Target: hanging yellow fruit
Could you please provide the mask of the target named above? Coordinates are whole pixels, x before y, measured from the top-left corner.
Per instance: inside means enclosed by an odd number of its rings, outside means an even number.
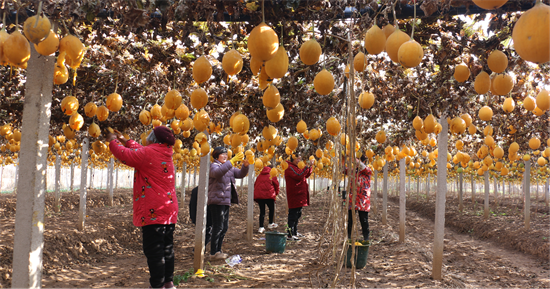
[[[534,150],[538,149],[540,146],[541,142],[538,138],[534,137],[532,137],[529,141],[529,147]]]
[[[481,8],[488,10],[493,10],[499,8],[505,4],[508,0],[473,0],[474,3]]]
[[[334,79],[331,73],[325,69],[324,69],[316,75],[314,79],[314,85],[316,92],[322,95],[328,95],[334,88]]]
[[[381,130],[377,132],[376,137],[376,141],[379,143],[384,143],[386,140],[386,135],[384,131],[385,130]]]
[[[50,30],[50,32],[46,39],[38,44],[34,44],[35,50],[40,54],[46,56],[48,56],[54,53],[58,50],[59,46],[59,38],[56,33],[52,30]]]
[[[121,109],[123,102],[122,97],[117,93],[111,93],[107,98],[106,102],[106,106],[109,110],[113,112],[117,112]]]
[[[510,98],[506,98],[503,104],[503,110],[507,113],[509,113],[513,111],[515,107],[515,100],[514,102],[513,98],[509,97]]]
[[[274,57],[277,52],[279,48],[279,40],[277,35],[274,30],[270,27],[264,22],[262,22],[252,30],[249,36],[248,41],[248,49],[251,56],[261,61],[267,61]]]
[[[230,125],[233,130],[234,133],[242,135],[246,134],[249,130],[250,124],[249,120],[246,115],[240,113],[235,115]]]
[[[375,98],[373,94],[367,91],[363,92],[359,95],[359,97],[358,102],[360,107],[364,109],[370,109],[373,105],[375,101]]]
[[[75,69],[79,67],[85,53],[85,48],[81,41],[77,37],[73,35],[67,35],[60,40],[59,46],[59,50],[60,54],[64,52],[66,53],[66,62],[71,68]]]
[[[200,132],[202,132],[207,129],[206,128],[209,122],[210,122],[210,118],[207,112],[203,109],[201,109],[198,113],[197,112],[193,118],[193,122],[194,128],[198,130]]]
[[[57,62],[54,69],[54,80],[53,78],[54,84],[59,85],[66,83],[68,81],[69,73],[67,68],[64,64]]]
[[[209,61],[204,54],[203,56],[199,57],[194,63],[192,70],[192,75],[194,80],[199,84],[206,82],[211,77],[212,73],[212,66]]]
[[[3,47],[3,52],[5,56],[9,62],[16,66],[25,66],[30,57],[30,45],[27,39],[17,30],[12,33],[9,36],[5,41]]]
[[[299,51],[299,55],[302,62],[307,65],[312,65],[318,62],[321,54],[322,54],[322,50],[320,44],[315,40],[317,39],[313,38],[302,44]]]
[[[384,31],[380,29],[378,25],[373,25],[366,33],[364,39],[364,46],[366,50],[369,54],[377,55],[383,51],[386,45],[386,35]]]
[[[307,131],[307,124],[302,120],[300,120],[297,125],[296,128],[297,132],[300,133],[305,133],[303,132]]]
[[[289,64],[289,58],[286,51],[283,46],[279,46],[278,50],[274,57],[267,61],[266,60],[265,66],[266,72],[271,79],[276,78],[282,78],[287,73]]]
[[[399,59],[398,54],[399,49],[402,44],[410,40],[410,36],[405,33],[399,29],[395,29],[395,31],[387,38],[386,45],[386,51],[388,55],[393,62],[399,63]]]
[[[298,139],[296,137],[292,136],[287,140],[287,147],[293,151],[295,151],[298,146]]]
[[[411,38],[410,40],[406,42],[401,45],[398,51],[398,55],[399,63],[405,67],[410,68],[418,66],[422,60],[423,56],[423,50],[420,44]]]
[[[512,88],[513,90],[514,82],[513,77],[507,74],[498,74],[493,78],[492,83],[494,91],[497,95],[506,95],[511,92]]]
[[[426,133],[430,133],[434,132],[437,121],[433,115],[431,114],[429,114],[424,121],[424,130]]]
[[[474,88],[477,93],[480,94],[484,94],[488,92],[490,90],[491,86],[491,79],[488,73],[484,71],[481,71],[476,77],[474,84]]]
[[[194,90],[191,95],[191,104],[194,108],[199,109],[203,108],[208,102],[208,96],[205,90],[201,88],[197,88],[199,89]]]
[[[462,82],[467,81],[470,75],[470,71],[468,67],[464,64],[460,64],[455,67],[454,76],[454,77],[458,82]]]
[[[97,105],[96,104],[92,102],[88,102],[85,106],[84,109],[85,115],[88,117],[94,117],[96,114],[97,109]]]
[[[549,109],[550,107],[550,96],[548,91],[544,90],[543,90],[537,95],[536,100],[536,105],[540,110],[545,111]]]
[[[493,50],[489,55],[487,61],[487,63],[492,72],[499,73],[500,73],[504,72],[508,65],[508,59],[506,55],[506,54],[501,51],[497,50]]]
[[[225,72],[230,76],[238,74],[242,69],[243,65],[243,61],[242,57],[238,51],[234,49],[232,49],[229,51],[223,56],[222,61],[222,67]]]
[[[92,137],[98,138],[101,133],[101,131],[98,125],[94,122],[89,126],[88,130],[88,134]]]
[[[523,13],[514,26],[512,36],[515,51],[517,52],[522,59],[536,63],[545,63],[550,61],[550,7],[538,0],[534,7]]]
[[[72,115],[77,111],[79,107],[79,103],[75,96],[66,96],[62,101],[60,107],[61,105],[61,110],[67,115]]]
[[[175,116],[180,120],[184,120],[188,118],[189,114],[189,110],[187,106],[185,104],[181,103],[177,109],[175,111]]]
[[[277,106],[280,102],[280,96],[279,92],[277,88],[271,84],[270,84],[263,94],[262,101],[264,105],[266,107],[271,109]]]
[[[422,130],[424,126],[422,118],[418,116],[417,116],[413,119],[413,123],[412,123],[415,130]]]
[[[106,107],[102,105],[103,106],[98,107],[96,113],[97,119],[100,121],[104,121],[108,118],[109,114],[109,109]]]
[[[267,115],[268,119],[272,122],[277,122],[281,120],[283,118],[284,114],[284,108],[280,102],[275,108],[267,110]]]
[[[492,109],[489,107],[487,106],[483,106],[479,111],[479,118],[484,121],[489,121],[492,119],[493,113]]]
[[[358,72],[361,72],[365,70],[367,65],[367,59],[364,53],[362,52],[358,52],[354,58],[354,70]]]
[[[337,136],[341,129],[341,126],[336,118],[332,117],[331,117],[327,120],[326,125],[326,129],[329,134],[333,136]]]
[[[51,24],[48,18],[41,16],[37,15],[30,17],[24,22],[23,29],[25,35],[30,42],[37,44],[47,38],[50,32]]]
[[[536,107],[536,102],[535,98],[534,98],[530,96],[526,96],[526,97],[523,102],[524,108],[529,111],[533,111]]]
[[[251,56],[250,63],[250,68],[253,74],[254,75],[258,75],[263,64],[262,62],[252,57]]]
[[[162,116],[162,107],[160,105],[156,104],[151,108],[151,110],[150,112],[152,119],[160,119]]]
[[[180,105],[182,101],[182,97],[179,91],[175,89],[171,89],[165,96],[164,101],[164,105],[168,108],[172,110],[176,110]]]

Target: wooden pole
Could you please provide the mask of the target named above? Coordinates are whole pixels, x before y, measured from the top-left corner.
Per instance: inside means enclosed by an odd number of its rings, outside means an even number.
[[[448,140],[448,124],[446,120],[445,114],[443,114],[440,120],[440,123],[442,127],[441,131],[438,136],[437,181],[437,189],[435,209],[435,225],[434,232],[433,255],[433,263],[432,276],[434,280],[442,280],[442,275],[444,241],[445,211],[445,205],[447,189],[446,183],[447,179],[447,171],[446,166],[447,162]]]
[[[388,163],[386,162],[383,168],[383,195],[382,214],[382,224],[385,225],[387,224],[387,205],[388,185]]]
[[[399,208],[399,243],[405,243],[405,220],[406,206],[405,175],[406,169],[405,158],[399,159],[400,172],[400,185]],[[410,183],[410,175],[409,177],[409,185]]]
[[[195,272],[200,269],[204,269],[205,238],[206,230],[207,203],[208,201],[208,188],[210,164],[210,152],[205,156],[200,158],[200,167],[199,184],[197,198],[197,207],[196,218],[195,237],[194,260],[194,270]],[[197,167],[195,167],[195,175],[196,177]],[[207,130],[204,133],[208,136]]]
[[[15,230],[13,252],[13,275],[11,284],[13,288],[40,288],[42,277],[42,261],[44,222],[45,178],[47,163],[48,137],[50,122],[55,56],[40,56],[31,44],[31,54],[26,72],[25,94],[22,121],[22,134],[19,160],[21,177],[17,179],[17,185],[20,189],[16,197]]]
[[[525,227],[528,231],[530,228],[530,209],[531,205],[530,194],[530,172],[531,164],[530,160],[528,161],[524,161],[525,166],[524,177],[525,181],[524,186],[524,196],[525,200],[524,207],[524,219]]]
[[[86,185],[87,181],[87,175],[88,171],[87,167],[88,163],[88,155],[89,139],[85,137],[82,144],[81,155],[81,172],[80,193],[79,216],[79,221],[77,226],[80,231],[84,229],[86,214],[86,205],[87,189]]]
[[[248,199],[247,208],[247,241],[251,242],[253,239],[253,221],[254,217],[253,213],[254,205],[254,175],[255,177],[254,168],[254,164],[249,164],[248,183],[248,196],[247,201]]]

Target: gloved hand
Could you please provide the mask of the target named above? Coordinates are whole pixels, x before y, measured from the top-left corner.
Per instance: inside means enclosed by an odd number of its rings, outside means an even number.
[[[230,161],[233,166],[235,166],[237,162],[243,161],[244,157],[244,154],[241,152],[240,152],[234,156]]]

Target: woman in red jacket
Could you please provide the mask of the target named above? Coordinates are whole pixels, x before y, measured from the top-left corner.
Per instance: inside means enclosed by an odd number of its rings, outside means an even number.
[[[271,167],[266,165],[262,170],[260,174],[257,178],[254,185],[254,199],[259,205],[260,210],[259,221],[259,228],[258,233],[265,233],[264,223],[265,211],[265,206],[267,205],[269,209],[269,223],[268,228],[271,229],[277,228],[278,226],[274,221],[274,207],[276,198],[279,193],[279,183],[276,177],[270,177]]]
[[[360,159],[356,159],[357,169],[356,182],[357,180],[357,192],[354,207],[358,215],[362,228],[363,237],[365,241],[369,240],[370,231],[369,230],[368,213],[370,210],[371,180],[372,170],[364,164],[366,157],[362,155]],[[351,239],[352,227],[353,227],[352,208],[353,207],[352,198],[353,194],[350,191],[349,198],[350,202],[348,210],[348,238]],[[345,172],[347,175],[347,168]]]
[[[302,169],[298,168],[298,163],[303,159],[300,157],[295,157],[291,156],[289,161],[287,161],[288,167],[285,171],[285,177],[287,194],[288,210],[288,230],[289,230],[287,239],[292,240],[298,240],[302,235],[297,232],[297,225],[302,213],[302,208],[309,205],[309,186],[306,180],[312,173],[312,166],[307,166]],[[313,164],[313,159],[310,164]]]
[[[107,138],[110,150],[115,157],[125,164],[135,168],[135,173],[133,189],[133,222],[135,226],[142,228],[143,242],[143,247],[150,273],[150,287],[155,288],[173,288],[174,257],[173,242],[173,234],[177,220],[178,210],[177,198],[175,194],[175,178],[172,157],[175,138],[171,130],[165,126],[158,126],[147,136],[147,145],[143,146],[132,140],[126,140],[122,135],[109,134]]]

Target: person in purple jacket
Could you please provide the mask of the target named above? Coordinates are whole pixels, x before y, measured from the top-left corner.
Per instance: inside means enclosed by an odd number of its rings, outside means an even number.
[[[236,178],[241,179],[247,175],[249,168],[249,162],[245,160],[242,152],[237,153],[229,162],[228,160],[227,149],[223,147],[216,147],[212,154],[214,161],[211,163],[209,176],[208,197],[208,212],[210,216],[212,225],[211,248],[210,258],[213,260],[219,260],[227,258],[229,256],[221,251],[223,240],[228,229],[229,210],[231,203],[232,190],[236,190],[235,183]],[[234,166],[242,160],[242,168],[239,169]]]

